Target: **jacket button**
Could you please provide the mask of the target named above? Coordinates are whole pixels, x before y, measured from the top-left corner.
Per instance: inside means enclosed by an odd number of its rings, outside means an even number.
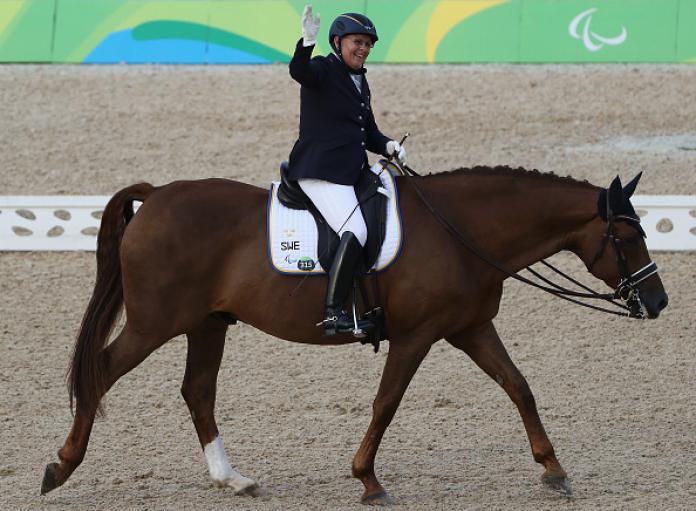
[[[365,128],[364,127],[359,128],[362,129],[360,130],[364,132],[365,130]]]
[[[361,115],[359,115],[358,118],[359,120],[363,120],[363,116]]]
[[[361,146],[364,147],[365,147],[366,143],[365,145],[365,142],[361,142]]]
[[[361,102],[361,107],[364,107],[365,105],[365,103],[363,102]]]

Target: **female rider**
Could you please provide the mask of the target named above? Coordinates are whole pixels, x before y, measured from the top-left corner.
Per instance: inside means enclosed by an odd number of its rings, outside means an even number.
[[[288,177],[296,181],[340,238],[339,246],[329,272],[324,325],[325,335],[353,331],[353,321],[342,308],[352,284],[367,236],[367,230],[353,186],[358,180],[361,170],[368,165],[366,150],[386,156],[396,154],[404,162],[405,151],[398,142],[383,135],[376,125],[371,104],[371,96],[363,65],[378,38],[375,27],[367,17],[354,13],[342,14],[335,19],[329,30],[329,40],[332,54],[311,58],[320,24],[320,16],[313,17],[311,6],[305,6],[302,20],[303,36],[298,42],[289,66],[290,74],[301,86],[299,137],[290,153]]]

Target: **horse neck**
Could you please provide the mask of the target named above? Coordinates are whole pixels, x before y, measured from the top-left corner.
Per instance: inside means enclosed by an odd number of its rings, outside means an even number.
[[[590,185],[549,175],[533,175],[512,172],[507,174],[462,174],[435,178],[428,186],[435,194],[433,203],[439,209],[441,204],[454,205],[453,217],[486,253],[511,269],[517,271],[564,249],[571,249],[575,237],[597,214],[596,200],[599,189]]]

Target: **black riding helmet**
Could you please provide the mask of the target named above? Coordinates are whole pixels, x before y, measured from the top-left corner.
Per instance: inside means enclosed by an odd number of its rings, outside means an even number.
[[[356,13],[346,13],[338,16],[333,22],[329,30],[329,39],[330,47],[340,55],[340,48],[335,47],[333,41],[334,36],[341,38],[350,34],[363,34],[370,37],[373,44],[377,42],[378,36],[373,23],[364,15]]]

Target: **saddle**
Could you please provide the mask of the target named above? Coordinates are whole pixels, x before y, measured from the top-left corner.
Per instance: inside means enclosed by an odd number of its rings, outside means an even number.
[[[382,191],[382,183],[379,177],[367,167],[363,167],[358,182],[355,186],[356,195],[367,227],[368,233],[360,269],[360,273],[367,273],[377,260],[386,233],[387,205],[387,198]],[[281,183],[277,191],[278,200],[288,208],[296,210],[306,210],[310,212],[317,226],[319,263],[325,271],[329,271],[339,243],[339,238],[310,200],[302,190],[297,182],[288,178],[288,162],[282,162],[280,168]]]

